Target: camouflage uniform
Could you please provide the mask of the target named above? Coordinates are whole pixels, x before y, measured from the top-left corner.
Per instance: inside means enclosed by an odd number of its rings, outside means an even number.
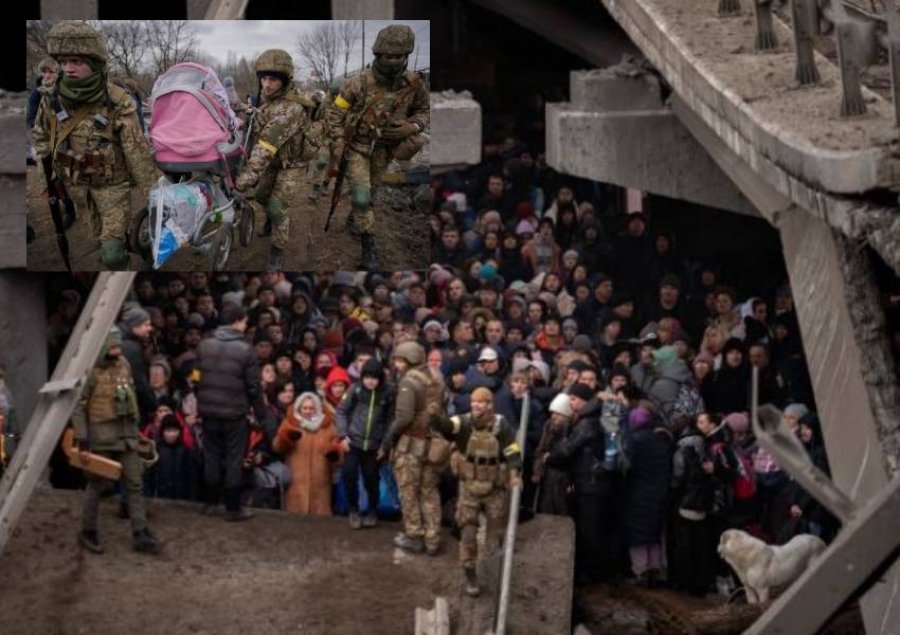
[[[441,509],[438,487],[442,467],[438,461],[431,461],[429,456],[430,428],[429,402],[441,401],[441,395],[434,396],[435,388],[442,393],[439,382],[425,366],[425,354],[421,346],[414,342],[403,342],[396,347],[394,357],[404,358],[410,366],[401,379],[396,400],[394,421],[388,434],[388,443],[394,445],[393,456],[393,468],[400,495],[404,537],[399,535],[395,542],[398,546],[420,552],[422,539],[429,554],[435,554],[440,547],[440,531]]]
[[[478,556],[477,533],[480,512],[486,516],[486,539],[487,557],[499,544],[502,530],[507,519],[508,509],[508,483],[511,476],[518,477],[522,470],[521,454],[513,429],[503,417],[489,410],[479,418],[469,413],[446,419],[436,418],[432,424],[437,430],[452,440],[461,451],[455,453],[452,461],[453,471],[460,481],[455,520],[461,531],[460,550],[460,562],[470,583],[469,595],[478,595],[475,569]],[[482,400],[491,401],[489,390],[483,388],[477,390],[486,393]],[[473,400],[479,397],[473,391]]]
[[[282,253],[289,241],[290,225],[290,209],[295,207],[302,182],[304,164],[310,159],[305,136],[309,123],[302,97],[298,94],[293,84],[293,60],[284,50],[272,49],[261,54],[256,63],[257,76],[271,75],[283,80],[281,91],[270,97],[263,96],[263,101],[257,110],[250,142],[252,150],[245,169],[236,181],[235,188],[242,193],[253,189],[254,202],[263,208],[272,225],[272,248],[268,268],[278,270],[282,269]]]
[[[102,265],[113,270],[125,269],[128,263],[125,237],[130,218],[132,180],[140,187],[145,198],[159,174],[137,116],[135,103],[125,90],[107,81],[107,50],[99,34],[84,21],[65,21],[55,26],[48,35],[48,53],[57,60],[62,56],[78,56],[86,59],[94,70],[88,81],[99,73],[97,91],[84,101],[67,98],[62,84],[82,82],[86,80],[69,80],[62,74],[53,89],[43,93],[32,134],[37,154],[41,157],[52,156],[54,170],[62,179],[73,202],[90,224],[91,233],[100,241]]]
[[[329,137],[337,148],[348,143],[347,175],[351,189],[351,213],[362,238],[363,260],[361,267],[369,270],[378,269],[372,232],[375,220],[371,207],[376,189],[388,164],[395,155],[408,159],[425,142],[421,134],[429,122],[429,95],[423,79],[416,73],[405,71],[406,61],[414,46],[414,35],[407,25],[392,25],[379,32],[372,49],[376,57],[371,68],[346,81],[326,113]],[[393,67],[383,60],[383,55],[405,55],[401,66]]]
[[[148,531],[147,517],[142,491],[143,460],[138,452],[139,442],[138,426],[139,416],[136,392],[130,365],[122,354],[113,360],[106,357],[106,352],[113,346],[121,347],[122,339],[119,330],[115,326],[107,338],[102,355],[89,376],[80,400],[73,414],[74,438],[81,448],[122,463],[122,480],[127,508],[137,546],[140,536],[144,545],[156,543],[156,547],[142,550],[152,551],[158,549],[159,543]],[[86,472],[88,483],[85,493],[82,518],[82,532],[96,534],[100,500],[105,490],[113,486],[113,482]]]
[[[312,169],[313,175],[313,190],[309,195],[309,200],[316,201],[327,188],[331,172],[336,166],[332,165],[331,157],[333,152],[334,141],[329,138],[325,119],[328,104],[332,103],[339,90],[337,82],[332,85],[331,90],[318,101],[313,117],[313,123],[310,128],[315,128],[315,133],[310,133],[316,140],[318,149]]]

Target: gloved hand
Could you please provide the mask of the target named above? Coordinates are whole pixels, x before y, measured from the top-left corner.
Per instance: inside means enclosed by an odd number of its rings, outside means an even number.
[[[381,137],[386,140],[402,140],[418,132],[418,128],[415,124],[408,122],[392,122],[382,130]]]
[[[302,431],[299,429],[293,429],[288,432],[288,437],[293,441],[298,441],[302,436]]]
[[[244,171],[235,181],[234,189],[241,194],[245,194],[255,186],[255,182],[248,171]]]

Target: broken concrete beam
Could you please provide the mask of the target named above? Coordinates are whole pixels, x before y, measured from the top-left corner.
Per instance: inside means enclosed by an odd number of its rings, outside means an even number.
[[[574,109],[590,111],[611,112],[660,109],[663,105],[659,81],[655,76],[642,70],[638,65],[631,63],[624,63],[614,67],[585,71],[572,71],[570,75],[571,102]]]
[[[571,104],[550,104],[546,107],[547,163],[560,172],[640,190],[738,213],[758,215],[757,211],[681,123],[671,111],[664,109],[603,112],[579,110]]]
[[[482,131],[481,126],[481,106],[466,93],[458,94],[451,91],[440,93],[432,93],[430,102],[432,111],[431,122],[431,166],[473,165],[481,162]]]
[[[393,0],[332,0],[331,4],[332,12],[332,19],[394,19],[394,13],[395,9]]]

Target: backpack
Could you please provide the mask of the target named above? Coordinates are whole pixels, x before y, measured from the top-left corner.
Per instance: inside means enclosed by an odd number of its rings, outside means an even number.
[[[674,403],[666,417],[669,423],[673,423],[680,418],[685,417],[694,418],[704,411],[705,407],[704,401],[698,388],[692,381],[687,381],[680,384],[678,392]]]

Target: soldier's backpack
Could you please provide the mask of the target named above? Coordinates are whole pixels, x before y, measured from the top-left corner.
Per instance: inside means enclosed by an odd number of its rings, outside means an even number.
[[[498,437],[503,418],[495,414],[491,425],[479,429],[472,426],[468,442],[465,450],[463,462],[460,468],[460,477],[463,485],[469,493],[478,496],[483,496],[488,494],[496,488],[504,487],[506,477],[505,465],[502,460],[500,442]],[[470,422],[472,415],[466,415]]]
[[[428,433],[429,439],[426,457],[427,462],[433,465],[443,467],[448,463],[451,452],[451,443],[441,435],[430,430],[430,417],[435,416],[445,416],[445,388],[442,380],[426,369],[415,369],[409,370],[407,376],[423,386],[425,390],[425,411],[429,414],[422,420],[429,429]]]

